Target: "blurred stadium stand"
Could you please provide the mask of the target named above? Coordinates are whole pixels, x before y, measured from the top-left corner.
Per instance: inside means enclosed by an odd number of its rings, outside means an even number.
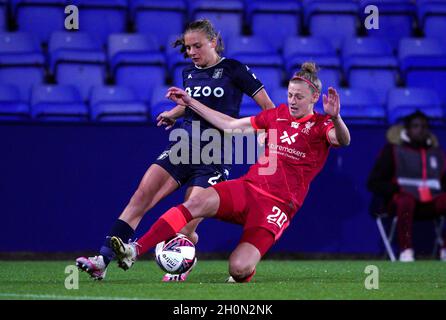
[[[182,86],[182,69],[189,63],[172,44],[181,33],[188,22],[201,17],[209,18],[225,40],[225,56],[237,59],[248,65],[263,83],[270,94],[286,86],[288,80],[304,61],[314,61],[319,65],[324,91],[331,85],[353,94],[354,100],[348,103],[358,103],[356,111],[366,107],[360,117],[370,117],[371,121],[364,121],[364,125],[374,123],[378,115],[389,115],[390,106],[389,95],[392,90],[409,87],[433,89],[439,97],[439,107],[446,113],[446,92],[443,88],[446,78],[446,0],[388,0],[384,1],[352,0],[283,0],[275,1],[259,0],[203,1],[181,0],[0,0],[0,65],[0,82],[6,102],[16,96],[12,92],[19,91],[20,107],[15,115],[13,105],[8,102],[2,107],[9,116],[2,116],[2,121],[32,121],[35,117],[23,114],[30,109],[33,85],[73,85],[80,91],[83,102],[89,105],[93,86],[115,86],[130,88],[139,103],[146,104],[148,112],[159,112],[159,107],[151,108],[153,100],[159,105],[170,105],[152,96],[157,87]],[[63,8],[69,4],[78,5],[80,15],[80,31],[66,31],[63,27],[65,15]],[[362,23],[366,16],[364,9],[369,5],[379,5],[379,30],[366,30]],[[248,115],[256,112],[252,101],[244,97],[241,114]],[[90,122],[97,119],[88,108]],[[147,119],[156,119],[156,114],[149,114]],[[368,92],[356,97],[355,92]],[[321,110],[320,100],[315,108]],[[386,118],[387,122],[394,122],[393,118]],[[136,122],[144,118],[134,117]],[[346,111],[346,120],[351,116]]]

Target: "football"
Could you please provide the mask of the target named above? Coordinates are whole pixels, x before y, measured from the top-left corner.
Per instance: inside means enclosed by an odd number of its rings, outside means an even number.
[[[156,260],[159,267],[164,271],[171,274],[180,274],[188,271],[193,266],[195,258],[195,246],[191,240],[184,235],[178,233],[175,237],[167,241],[162,242],[158,243],[155,250]]]

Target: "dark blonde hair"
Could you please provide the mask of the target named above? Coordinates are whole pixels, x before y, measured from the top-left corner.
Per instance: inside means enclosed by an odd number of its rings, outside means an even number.
[[[183,34],[178,38],[176,40],[172,45],[174,47],[181,46],[180,52],[182,53],[186,59],[188,57],[185,44],[184,37],[186,33],[191,32],[203,32],[206,36],[209,41],[216,39],[217,45],[215,49],[218,55],[221,55],[224,49],[223,41],[221,35],[217,32],[216,32],[214,27],[211,22],[207,19],[197,20],[192,22],[188,24]]]
[[[290,80],[290,82],[301,81],[306,82],[310,87],[310,88],[314,94],[314,92],[320,93],[322,90],[322,84],[320,80],[317,75],[319,69],[314,62],[304,62],[301,67],[300,71],[296,72]]]

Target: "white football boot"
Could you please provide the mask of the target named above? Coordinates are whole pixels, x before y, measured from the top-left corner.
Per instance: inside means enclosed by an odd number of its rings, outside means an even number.
[[[131,242],[127,244],[122,241],[119,237],[114,236],[110,239],[110,243],[113,251],[116,255],[116,259],[118,260],[118,266],[124,270],[128,270],[136,261],[138,254],[137,246],[139,245],[135,242]]]
[[[400,253],[399,260],[401,262],[413,262],[415,261],[414,254],[414,250],[410,248],[404,250]]]
[[[440,251],[440,260],[444,262],[446,262],[446,248],[442,248]]]

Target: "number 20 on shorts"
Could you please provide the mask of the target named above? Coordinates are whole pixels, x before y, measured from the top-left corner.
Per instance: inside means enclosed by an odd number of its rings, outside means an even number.
[[[267,219],[268,223],[276,224],[279,228],[283,228],[282,227],[287,220],[287,215],[278,208],[279,207],[274,206],[272,209],[272,211],[273,213],[267,216]]]

